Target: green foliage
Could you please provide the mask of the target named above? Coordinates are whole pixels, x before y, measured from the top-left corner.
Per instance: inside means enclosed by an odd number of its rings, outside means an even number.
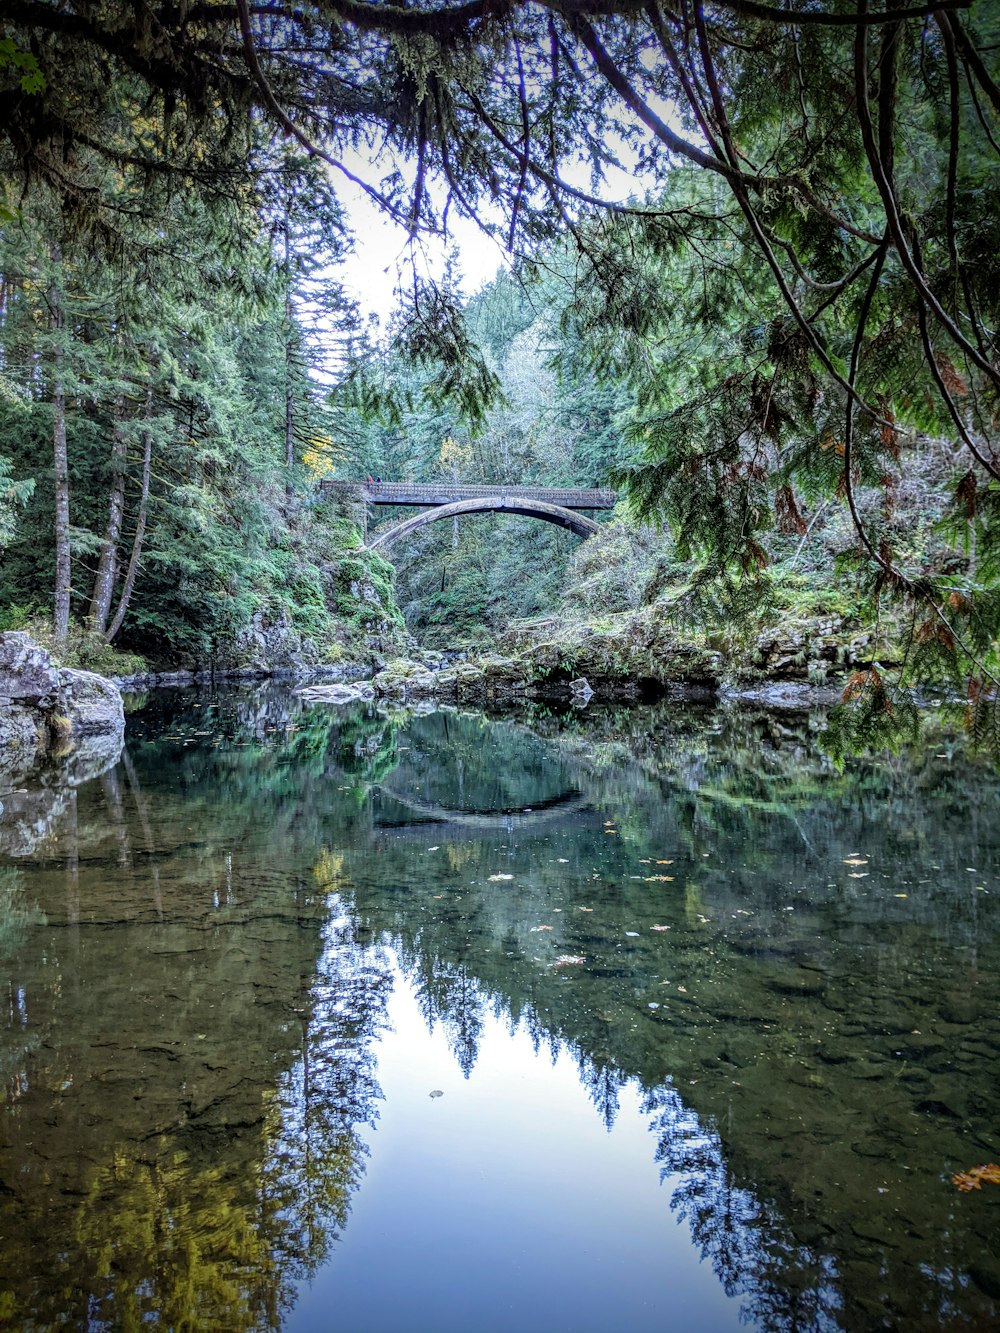
[[[335,419],[308,368],[330,351],[329,338],[351,318],[335,284],[325,280],[322,300],[315,290],[315,265],[334,260],[343,242],[338,208],[319,187],[302,179],[310,170],[292,161],[274,196],[239,203],[149,190],[135,174],[103,177],[100,187],[109,200],[136,213],[135,249],[116,267],[82,238],[69,233],[59,247],[48,239],[61,225],[56,202],[39,186],[25,197],[19,223],[0,227],[0,266],[4,295],[0,313],[0,493],[0,606],[7,624],[48,605],[54,565],[52,444],[56,379],[64,397],[70,476],[70,541],[74,564],[71,610],[78,624],[62,655],[121,671],[113,651],[99,648],[121,598],[124,618],[117,642],[157,664],[243,663],[243,644],[252,621],[288,626],[316,661],[341,640],[328,566],[358,535],[301,502],[312,480],[298,462],[312,448],[334,450]],[[101,567],[110,544],[114,556],[110,604],[97,614]],[[61,321],[50,318],[51,292],[59,292]],[[134,587],[125,576],[130,562],[135,568]],[[309,248],[299,265],[295,244]],[[322,334],[308,323],[323,316]]]
[[[19,88],[23,93],[34,94],[42,92],[46,85],[46,80],[40,69],[37,57],[30,52],[19,48],[11,38],[0,38],[0,77],[4,77],[8,71],[14,71]]]
[[[38,615],[27,615],[22,608],[11,608],[15,612],[20,612],[19,623],[0,625],[0,628],[26,630],[35,642],[45,648],[60,665],[70,668],[91,671],[107,676],[127,676],[143,673],[149,668],[146,660],[138,654],[120,650],[107,643],[103,637],[87,630],[85,626],[73,625],[67,639],[57,639],[48,620]]]
[[[856,673],[850,679],[841,704],[831,715],[821,739],[823,746],[837,764],[842,767],[846,758],[862,750],[887,750],[895,752],[916,739],[920,724],[917,702],[910,691],[887,682],[880,670],[872,669]]]

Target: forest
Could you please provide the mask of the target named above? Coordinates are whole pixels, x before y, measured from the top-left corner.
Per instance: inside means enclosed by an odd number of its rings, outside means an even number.
[[[917,6],[724,0],[709,6],[608,0],[422,4],[319,0],[303,6],[11,0],[0,21],[0,629],[28,628],[73,660],[114,674],[145,663],[229,668],[389,657],[424,647],[486,651],[637,624],[720,648],[728,664],[759,660],[759,641],[778,624],[821,622],[845,698],[844,737],[884,739],[911,726],[915,688],[964,701],[975,738],[998,748],[998,407],[1000,43],[993,0]],[[512,517],[433,525],[385,561],[366,549],[354,524],[317,497],[318,480],[371,474],[395,479],[616,486],[621,502],[598,536],[579,546],[565,533]],[[382,331],[344,291],[342,260],[367,242],[350,231],[350,194],[361,192],[399,226],[405,247],[395,315]],[[476,221],[510,258],[484,290],[464,292],[458,252],[435,277],[420,260],[428,245],[448,246],[450,216]]]

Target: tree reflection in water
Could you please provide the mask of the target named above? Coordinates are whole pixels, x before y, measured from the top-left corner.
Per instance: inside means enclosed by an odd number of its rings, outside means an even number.
[[[396,959],[429,1025],[441,1025],[463,1074],[474,1069],[487,1014],[526,1028],[537,1046],[570,1053],[600,1117],[613,1125],[624,1085],[640,1087],[660,1169],[696,1242],[754,1325],[772,1330],[979,1323],[994,1317],[1000,1282],[995,1199],[956,1197],[949,1173],[999,1156],[1000,1094],[990,1074],[999,1053],[997,912],[1000,883],[1000,795],[995,775],[946,749],[832,769],[816,754],[813,724],[746,710],[641,709],[487,723],[482,716],[306,710],[283,694],[264,692],[156,701],[133,720],[123,764],[18,828],[17,874],[0,881],[0,950],[8,975],[0,1114],[0,1316],[25,1326],[129,1327],[155,1314],[165,1327],[247,1329],[280,1327],[297,1279],[327,1261],[363,1176],[368,1127],[378,1118],[377,1051]]]

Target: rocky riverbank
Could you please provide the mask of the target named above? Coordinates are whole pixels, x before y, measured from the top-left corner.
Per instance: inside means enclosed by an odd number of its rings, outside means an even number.
[[[655,614],[649,607],[596,624],[544,621],[509,631],[494,654],[458,662],[436,652],[387,661],[372,676],[371,687],[375,697],[406,703],[427,699],[464,702],[512,703],[527,699],[549,699],[585,703],[589,700],[635,702],[672,694],[737,696],[780,707],[830,703],[840,696],[843,678],[853,670],[869,665],[876,649],[870,632],[832,619],[789,618],[747,643],[735,644],[721,636],[686,635]],[[339,703],[360,694],[343,691]]]
[[[122,693],[114,683],[94,673],[61,667],[52,661],[50,654],[23,632],[0,633],[0,778],[6,783],[55,754],[66,755],[81,750],[102,756],[113,753],[112,763],[120,751],[124,732],[124,711]]]

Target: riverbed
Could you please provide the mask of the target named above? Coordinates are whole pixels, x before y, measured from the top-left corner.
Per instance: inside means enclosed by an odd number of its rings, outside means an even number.
[[[528,711],[490,716],[471,710],[309,706],[280,689],[161,691],[132,703],[122,757],[91,778],[52,767],[0,797],[0,979],[0,1327],[381,1332],[843,1330],[996,1327],[1000,1297],[1000,1168],[1000,1042],[1000,778],[942,727],[908,753],[833,765],[821,752],[819,715],[769,712],[743,702]]]

